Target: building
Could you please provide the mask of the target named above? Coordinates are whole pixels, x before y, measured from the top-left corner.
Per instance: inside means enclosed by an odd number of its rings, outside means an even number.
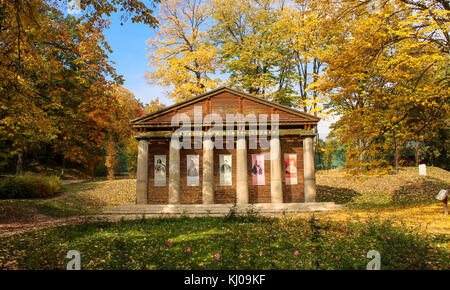
[[[317,131],[318,117],[226,87],[223,87],[131,121],[132,127],[138,132],[136,137],[139,141],[136,198],[137,204],[168,205],[200,204],[209,205],[213,204],[304,203],[315,202],[316,194],[313,141]]]

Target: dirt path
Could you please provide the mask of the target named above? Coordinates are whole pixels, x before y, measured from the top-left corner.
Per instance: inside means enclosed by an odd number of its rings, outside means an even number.
[[[62,180],[62,184],[64,185],[78,183],[85,182],[88,180],[82,179],[80,180]]]
[[[71,192],[67,192],[61,195],[56,196],[52,198],[45,199],[39,202],[40,204],[45,203],[49,201],[52,201],[62,199],[68,197],[74,193]],[[73,184],[78,183],[85,182],[88,180],[63,180],[62,183],[64,185]]]
[[[106,221],[119,221],[121,217],[100,214],[96,215],[67,217],[52,217],[39,212],[36,205],[56,200],[65,200],[69,198],[73,195],[78,195],[80,191],[72,190],[51,198],[33,201],[21,200],[12,200],[0,201],[0,237],[9,236],[26,232],[38,230],[50,227],[76,224],[85,222]],[[91,188],[87,187],[82,190],[84,197],[107,204],[111,203],[118,204],[129,202],[133,200],[127,197],[133,195],[135,182],[128,183],[128,182],[119,181],[114,183],[110,182]],[[88,180],[81,179],[79,180],[64,180],[62,184],[70,184],[88,182]],[[95,191],[100,188],[101,190],[98,192]]]
[[[110,216],[105,216],[101,215],[95,216],[83,216],[63,218],[55,218],[41,215],[32,220],[12,222],[7,224],[0,224],[0,238],[13,235],[31,231],[34,231],[50,227],[58,226],[71,225],[86,222],[109,221],[113,221],[117,218]]]

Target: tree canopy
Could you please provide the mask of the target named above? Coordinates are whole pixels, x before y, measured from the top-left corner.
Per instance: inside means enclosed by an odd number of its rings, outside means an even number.
[[[0,26],[0,58],[1,63],[0,70],[0,157],[2,167],[10,165],[12,160],[17,158],[16,174],[22,171],[24,154],[35,155],[39,152],[62,156],[63,160],[92,164],[102,153],[105,141],[111,139],[112,126],[117,127],[115,120],[121,124],[128,124],[126,118],[134,118],[144,112],[137,109],[125,116],[123,114],[124,108],[135,107],[136,99],[122,104],[115,93],[116,87],[124,82],[107,57],[111,50],[105,39],[103,32],[109,25],[108,19],[100,18],[105,14],[109,15],[115,8],[108,6],[108,2],[96,1],[81,1],[82,7],[91,7],[83,17],[77,18],[69,15],[65,16],[59,7],[59,1],[27,1],[17,0],[4,2],[0,6],[1,11]],[[126,1],[117,1],[126,6],[123,11],[136,15],[132,19],[154,25],[156,20],[148,16],[151,10],[144,11],[139,0],[134,3],[140,7],[135,9]],[[113,115],[120,110],[122,116]]]
[[[294,2],[279,0],[248,1],[232,0],[213,0],[209,1],[195,1],[202,9],[203,47],[209,51],[209,58],[205,58],[213,73],[215,67],[228,77],[223,83],[248,92],[326,118],[329,114],[341,116],[335,138],[347,146],[347,166],[365,167],[387,165],[391,161],[384,157],[392,150],[397,165],[399,150],[413,144],[422,144],[427,137],[442,135],[442,128],[447,128],[449,85],[449,7],[447,1],[439,0],[426,1],[412,0],[373,0],[369,1],[351,0],[334,1],[320,0],[298,0]],[[181,54],[176,60],[177,66],[152,62],[161,72],[160,78],[176,75],[183,84],[194,84],[180,73],[168,73],[167,67],[179,69],[179,65],[187,65],[192,59]],[[163,28],[159,31],[173,31],[186,20],[178,14],[172,13],[170,18],[159,18]],[[184,96],[193,95],[172,82],[159,83],[168,87],[171,94]],[[152,57],[164,59],[173,52],[161,47],[153,52]],[[185,11],[182,1],[171,1],[172,11]],[[445,143],[438,152],[444,160],[449,160]],[[177,37],[183,42],[183,34],[177,33]]]
[[[444,0],[296,0],[171,0],[167,1],[79,0],[81,12],[77,17],[65,14],[68,0],[14,0],[0,2],[0,169],[20,173],[26,160],[50,160],[85,164],[92,173],[96,165],[104,159],[110,178],[117,164],[116,155],[122,153],[135,158],[135,150],[129,120],[164,107],[156,97],[150,104],[142,104],[132,93],[122,86],[124,81],[108,57],[112,51],[103,34],[110,24],[108,18],[114,13],[120,13],[122,24],[129,20],[146,24],[149,29],[155,29],[156,36],[148,40],[150,68],[146,76],[150,83],[166,88],[168,96],[177,103],[225,84],[264,98],[326,118],[330,115],[341,117],[334,125],[329,143],[322,146],[328,155],[332,148],[345,149],[347,166],[358,168],[387,167],[399,164],[401,150],[414,149],[417,163],[422,159],[448,168],[449,126],[449,3]]]

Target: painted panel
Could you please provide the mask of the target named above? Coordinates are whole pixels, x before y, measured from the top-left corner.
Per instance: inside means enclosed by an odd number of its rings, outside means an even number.
[[[223,186],[231,186],[232,184],[232,155],[230,154],[222,154],[219,156],[220,168],[220,185]]]
[[[296,185],[297,183],[297,154],[284,154],[285,175],[286,180],[286,184],[292,185]]]
[[[186,156],[187,162],[187,185],[190,186],[199,186],[199,155],[188,155]]]
[[[265,157],[264,159],[264,154],[252,154],[252,177],[253,185],[265,185],[265,174],[264,163]]]
[[[165,155],[154,155],[154,185],[155,187],[160,186],[166,186],[166,178],[167,160],[167,156]]]

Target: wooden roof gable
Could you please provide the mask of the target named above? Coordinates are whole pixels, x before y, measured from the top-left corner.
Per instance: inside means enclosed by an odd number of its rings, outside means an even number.
[[[270,114],[275,113],[279,114],[280,122],[297,123],[299,122],[304,123],[315,124],[321,119],[317,117],[289,107],[285,106],[236,90],[226,87],[221,87],[183,102],[175,104],[158,111],[136,119],[129,121],[133,127],[139,127],[139,125],[163,124],[167,124],[171,122],[173,116],[178,113],[184,113],[193,118],[194,107],[201,105],[203,117],[209,114],[214,113],[220,115],[225,119],[226,114],[240,113],[244,115],[253,114],[257,115],[262,114]]]

